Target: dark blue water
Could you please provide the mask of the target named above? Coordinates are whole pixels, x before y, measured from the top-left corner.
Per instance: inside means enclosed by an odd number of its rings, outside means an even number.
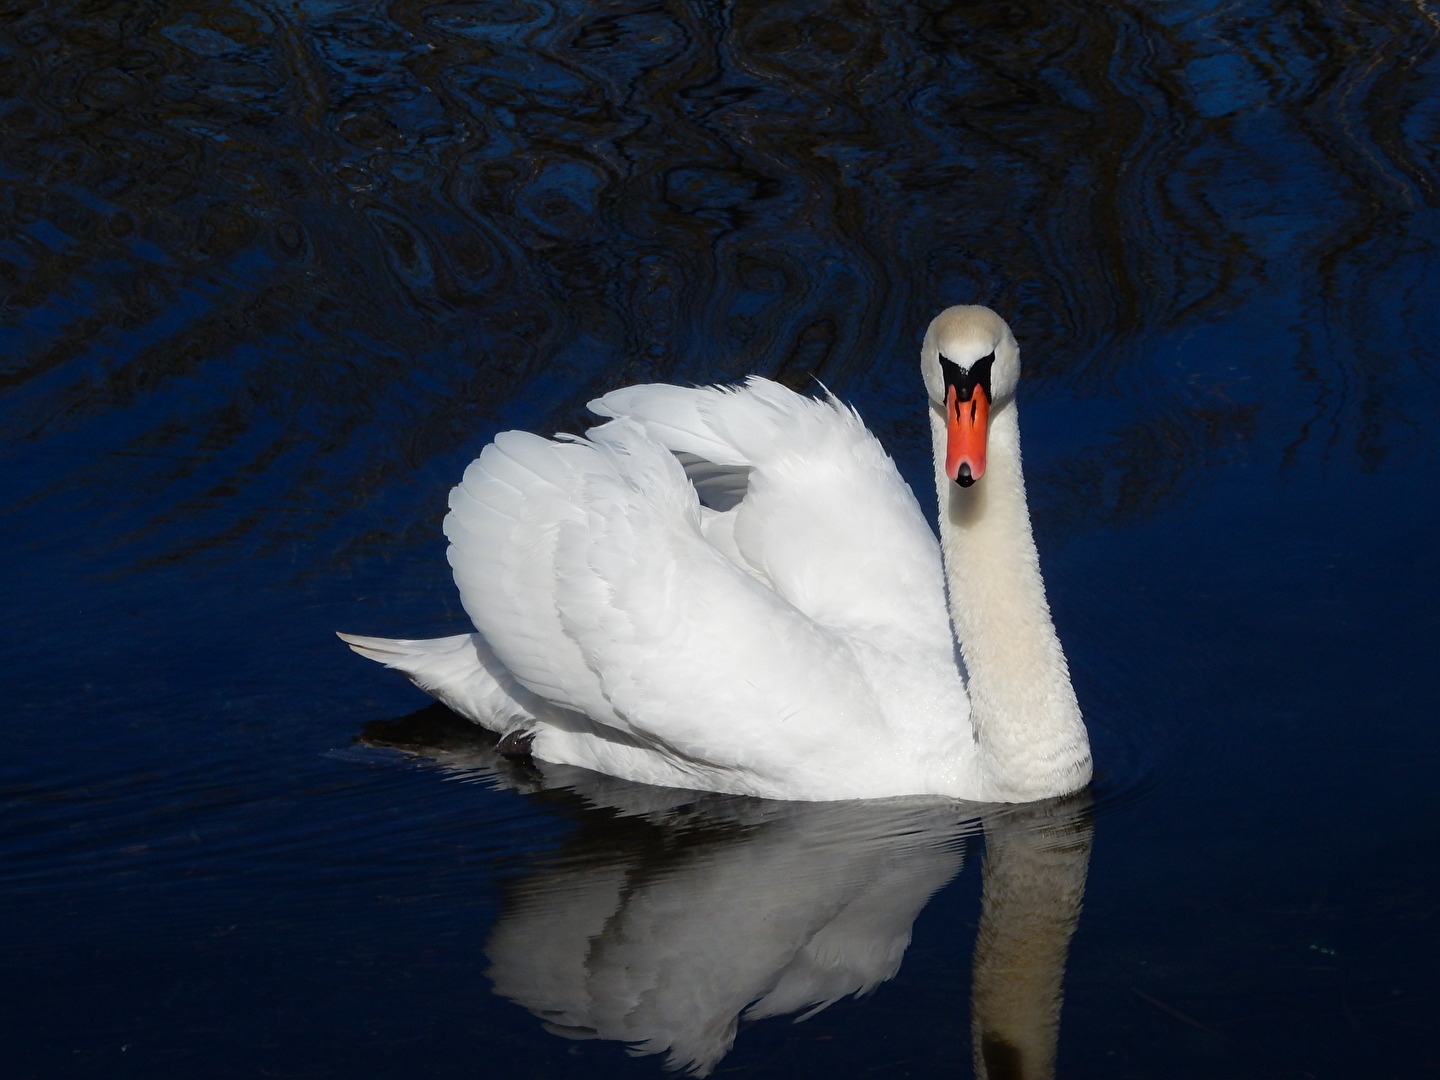
[[[0,858],[6,1075],[28,1077],[661,1077],[665,1063],[761,1077],[988,1075],[1092,1077],[1440,1077],[1440,699],[1434,673],[1440,506],[1433,477],[1440,395],[1440,16],[1426,3],[687,3],[215,3],[11,4],[0,9],[0,493],[0,555],[5,573]],[[930,482],[915,366],[919,335],[935,309],[961,301],[996,306],[1021,338],[1026,465],[1048,590],[1096,746],[1097,782],[1081,800],[987,815],[932,805],[808,808],[655,791],[511,768],[415,690],[339,646],[332,630],[422,637],[464,628],[438,533],[448,487],[495,431],[580,429],[586,399],[628,381],[724,381],[755,370],[807,388],[817,377],[861,410],[922,493]],[[783,1019],[816,1004],[821,984],[841,999],[798,1025]]]

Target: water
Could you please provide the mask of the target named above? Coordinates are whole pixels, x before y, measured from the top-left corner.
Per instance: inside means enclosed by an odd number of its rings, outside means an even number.
[[[2,854],[7,1066],[13,1076],[663,1076],[664,1056],[626,1057],[624,1043],[666,1032],[721,1076],[965,1076],[975,1040],[1003,1076],[1006,1046],[1054,1044],[1060,1077],[1436,1077],[1440,749],[1431,666],[1439,523],[1430,465],[1437,408],[1437,15],[1426,3],[915,4],[243,4],[12,5],[2,11],[0,549],[7,574]],[[1015,325],[1025,357],[1025,456],[1047,585],[1097,749],[1093,802],[994,815],[914,806],[804,810],[507,773],[406,686],[341,649],[331,630],[427,637],[463,627],[438,532],[447,488],[490,435],[509,427],[577,430],[593,394],[638,379],[721,381],[759,370],[803,389],[817,377],[860,409],[921,491],[929,481],[914,369],[919,332],[936,308],[961,300],[991,303]],[[840,990],[896,975],[795,1025],[776,1017],[726,1025],[848,925]],[[700,1003],[668,1028],[624,1006],[627,972],[664,1004]],[[1051,928],[1017,959],[1006,932],[1030,917]],[[770,909],[789,927],[770,950],[753,920]],[[1058,1034],[1042,1017],[1064,963]],[[574,1042],[543,1023],[604,1035]]]

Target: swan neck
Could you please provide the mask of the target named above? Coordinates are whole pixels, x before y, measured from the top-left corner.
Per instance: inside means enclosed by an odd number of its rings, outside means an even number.
[[[1021,464],[1017,407],[1012,399],[990,415],[986,475],[967,489],[946,478],[942,467],[945,438],[944,422],[932,408],[931,421],[935,444],[940,536],[951,616],[967,672],[982,784],[989,799],[1023,801],[1076,790],[1089,781],[1091,768],[1087,736],[1046,598],[1029,516]]]
[[[976,1080],[999,1080],[1003,1077],[1054,1078],[1064,971],[1084,892],[1093,832],[1087,812],[1089,796],[1081,795],[986,816],[981,913],[974,954],[971,1023]]]

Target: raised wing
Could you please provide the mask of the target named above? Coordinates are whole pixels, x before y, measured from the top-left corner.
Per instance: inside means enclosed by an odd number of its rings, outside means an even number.
[[[654,440],[683,457],[714,462],[718,474],[732,479],[743,472],[749,482],[741,499],[731,497],[725,519],[706,526],[732,544],[743,564],[806,615],[849,638],[904,648],[916,644],[948,653],[951,639],[938,543],[911,491],[888,456],[853,411],[834,398],[810,399],[763,378],[752,377],[742,389],[685,388],[659,384],[630,387],[606,395],[590,405],[598,414],[634,420]]]
[[[542,730],[542,756],[657,782],[705,781],[711,770],[727,778],[720,790],[764,789],[802,775],[821,785],[833,779],[826,772],[853,767],[853,740],[870,730],[883,746],[881,714],[847,641],[739,568],[701,535],[699,502],[676,457],[637,423],[621,419],[594,429],[586,439],[554,441],[520,433],[503,434],[472,464],[453,494],[445,527],[451,562],[464,607],[506,668],[531,692],[604,725],[620,738],[616,748],[596,747],[594,732]],[[848,757],[836,757],[836,730],[847,732]],[[643,768],[646,753],[664,761],[665,774]]]

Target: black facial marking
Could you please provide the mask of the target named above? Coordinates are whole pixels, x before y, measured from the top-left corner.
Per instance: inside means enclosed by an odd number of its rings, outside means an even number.
[[[978,360],[967,371],[940,353],[939,358],[946,387],[955,387],[957,401],[962,402],[970,400],[977,385],[983,389],[987,400],[993,401],[990,382],[992,369],[995,357],[993,352]]]

